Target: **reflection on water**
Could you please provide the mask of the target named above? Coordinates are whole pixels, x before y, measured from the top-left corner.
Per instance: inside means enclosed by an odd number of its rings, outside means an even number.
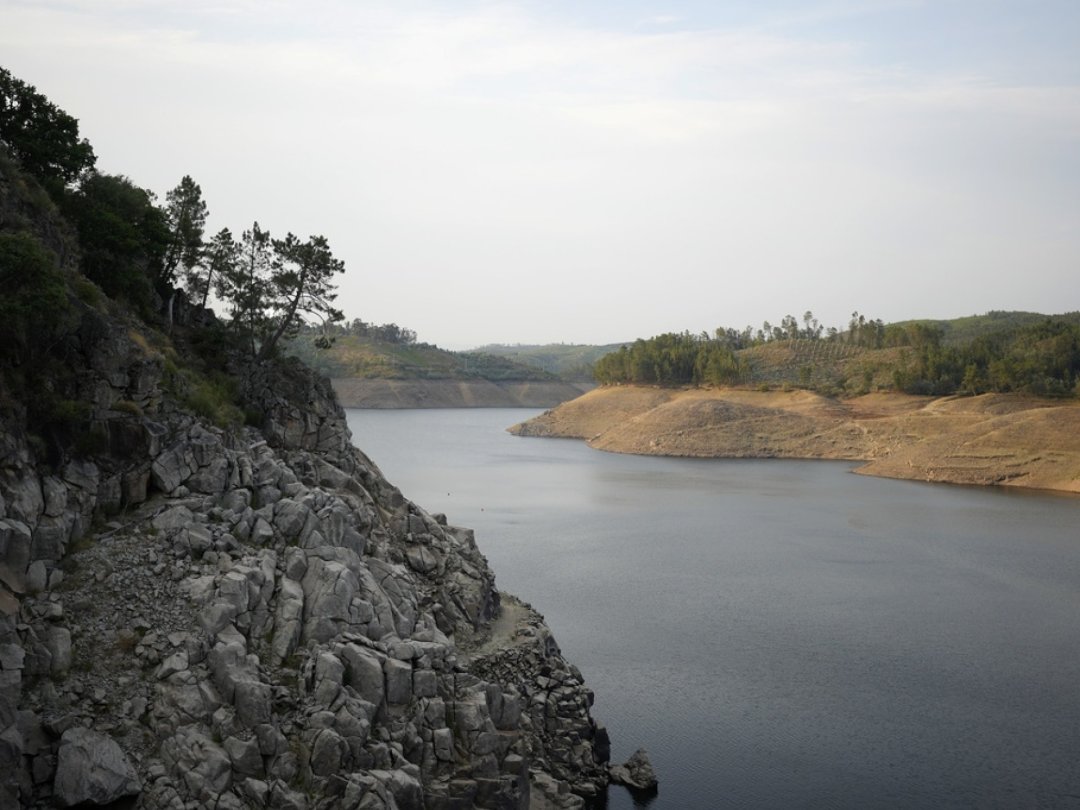
[[[503,589],[517,593],[545,613],[562,647],[596,692],[595,716],[611,730],[614,758],[623,760],[638,746],[648,748],[662,784],[650,809],[729,807],[1080,806],[1080,702],[1076,698],[1080,674],[1080,500],[876,479],[847,474],[851,465],[837,462],[683,460],[612,455],[589,450],[583,443],[512,437],[502,429],[528,416],[518,409],[454,411],[351,411],[350,422],[357,442],[405,494],[427,509],[474,529]],[[622,788],[611,788],[608,808],[646,807]]]

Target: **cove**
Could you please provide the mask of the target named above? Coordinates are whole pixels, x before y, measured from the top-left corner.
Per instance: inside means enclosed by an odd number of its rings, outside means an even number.
[[[758,460],[694,460],[605,454],[572,440],[518,438],[504,429],[535,414],[518,408],[456,410],[348,411],[355,442],[411,500],[474,530],[503,590],[516,594],[544,613],[564,652],[596,693],[594,716],[612,732],[613,760],[622,761],[638,746],[648,748],[661,782],[650,809],[731,807],[1080,807],[1080,498],[893,481],[852,475],[850,463]],[[634,808],[630,794],[613,786],[608,807]]]

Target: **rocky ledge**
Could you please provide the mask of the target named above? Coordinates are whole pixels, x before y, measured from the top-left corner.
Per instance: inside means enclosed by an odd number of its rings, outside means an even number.
[[[265,367],[246,378],[245,403],[263,416],[263,428],[223,431],[198,420],[161,393],[161,364],[114,327],[104,339],[84,347],[85,395],[109,450],[46,469],[17,430],[0,431],[0,806],[104,806],[121,799],[141,808],[482,808],[575,807],[607,786],[608,734],[590,717],[591,694],[538,615],[500,594],[470,530],[453,527],[407,500],[352,443],[343,414],[326,382],[301,368]]]

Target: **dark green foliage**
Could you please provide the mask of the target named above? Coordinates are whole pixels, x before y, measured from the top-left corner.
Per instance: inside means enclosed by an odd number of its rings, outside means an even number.
[[[193,301],[197,301],[205,308],[211,289],[223,289],[224,280],[233,275],[240,258],[240,245],[235,241],[229,228],[223,228],[212,239],[202,252],[201,266],[193,268],[185,274],[185,285]]]
[[[900,322],[889,325],[888,332],[894,334],[898,331],[910,330],[914,325],[932,329],[940,333],[941,343],[946,346],[962,346],[967,345],[980,338],[1006,332],[1023,327],[1035,326],[1043,322],[1048,316],[1040,313],[1013,311],[992,311],[982,315],[976,315],[947,320],[924,320]],[[1080,325],[1080,312],[1072,312],[1051,316],[1054,320]]]
[[[263,337],[258,356],[263,359],[273,356],[279,341],[284,337],[291,337],[297,334],[305,316],[314,316],[325,322],[340,322],[344,315],[331,304],[336,298],[332,276],[345,272],[344,263],[333,256],[325,236],[313,236],[303,242],[290,232],[284,240],[272,240],[275,257],[266,286],[264,309],[268,314],[271,328]]]
[[[976,394],[990,392],[1019,392],[1045,396],[1080,396],[1080,313],[1032,318],[1030,313],[994,313],[949,321],[911,321],[889,325],[854,312],[846,330],[822,329],[807,311],[802,328],[792,316],[786,316],[777,328],[766,322],[761,330],[716,329],[714,335],[666,334],[626,346],[599,359],[594,368],[599,383],[634,383],[676,385],[775,383],[810,388],[829,394],[859,394],[891,387],[907,393],[927,395]],[[974,336],[964,340],[948,339],[958,334]]]
[[[54,197],[58,197],[65,187],[76,181],[93,167],[96,158],[89,143],[79,137],[77,120],[53,104],[33,87],[16,78],[6,69],[0,67],[0,141],[18,161],[24,170],[37,178]]]
[[[961,346],[944,346],[941,330],[925,327],[928,338],[915,347],[895,374],[896,388],[911,393],[936,394],[1002,392],[1014,391],[1046,396],[1066,396],[1075,394],[1080,374],[1080,325],[1067,315],[1044,318],[1035,324],[1008,327],[982,335]]]
[[[185,175],[177,186],[167,193],[164,214],[170,237],[163,261],[162,281],[171,286],[176,280],[177,269],[182,268],[189,282],[193,275],[197,276],[195,269],[202,259],[203,233],[208,212],[200,187],[190,176]]]
[[[216,243],[220,238],[223,251],[218,262],[218,271],[213,283],[215,292],[229,306],[230,324],[235,332],[242,336],[250,356],[256,356],[259,338],[268,327],[268,316],[266,309],[268,279],[273,258],[271,236],[269,231],[262,230],[256,220],[251,229],[243,232],[240,243],[231,243],[231,233],[227,241],[223,232],[214,238]]]
[[[83,181],[78,189],[63,201],[62,210],[77,230],[82,251],[82,269],[85,275],[98,284],[108,296],[126,301],[134,306],[145,316],[154,311],[155,284],[159,294],[168,291],[165,282],[163,261],[171,239],[164,214],[154,203],[152,193],[136,186],[127,177],[93,173]]]
[[[53,341],[69,323],[71,311],[66,290],[66,281],[54,255],[28,232],[0,233],[0,314],[0,344],[4,355],[0,360],[15,364],[33,361],[44,354]]]
[[[399,326],[395,323],[383,324],[379,325],[365,322],[360,319],[354,319],[348,323],[343,322],[327,326],[325,330],[332,335],[353,335],[364,338],[369,338],[377,342],[404,345],[411,345],[417,343],[417,333],[413,330]]]
[[[645,340],[641,339],[603,357],[596,362],[594,369],[596,380],[602,384],[629,383],[670,385],[729,384],[743,381],[747,370],[724,340],[685,332],[680,334],[668,333]]]

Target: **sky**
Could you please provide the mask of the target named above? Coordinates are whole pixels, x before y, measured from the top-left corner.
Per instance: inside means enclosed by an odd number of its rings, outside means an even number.
[[[673,331],[752,326],[809,310],[826,326],[844,326],[854,310],[885,321],[956,317],[996,310],[1059,312],[1080,310],[1080,2],[1070,0],[773,0],[717,2],[460,2],[301,0],[0,0],[0,63],[78,119],[103,172],[123,174],[161,197],[187,174],[199,182],[210,210],[208,234],[227,226],[237,234],[257,221],[276,236],[322,234],[346,267],[336,302],[348,317],[412,328],[422,340],[458,350],[489,343],[609,343]]]

